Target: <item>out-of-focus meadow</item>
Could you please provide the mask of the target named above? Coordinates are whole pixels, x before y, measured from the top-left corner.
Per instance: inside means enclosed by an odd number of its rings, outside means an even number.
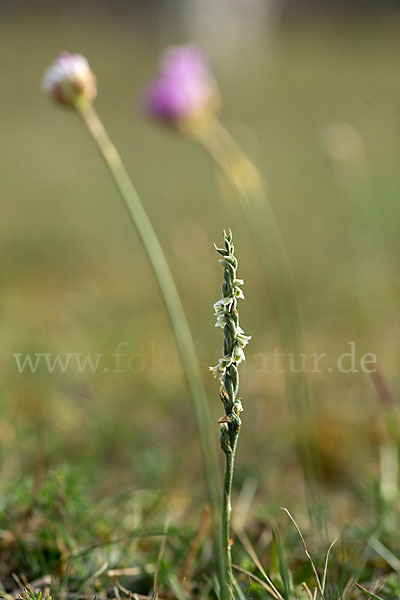
[[[306,512],[282,374],[261,368],[261,353],[270,357],[279,344],[254,244],[240,213],[226,200],[229,191],[199,147],[143,117],[140,91],[154,73],[161,48],[194,39],[207,51],[223,97],[222,120],[267,177],[269,193],[292,261],[305,330],[307,353],[327,353],[319,373],[309,373],[325,484],[334,513],[343,521],[360,516],[360,489],[371,488],[378,474],[379,448],[386,435],[382,403],[370,375],[327,370],[354,340],[357,358],[374,352],[395,399],[398,387],[400,225],[400,15],[381,9],[355,13],[306,15],[281,21],[278,16],[221,13],[212,3],[140,8],[124,3],[55,3],[43,8],[5,2],[0,14],[0,41],[2,70],[0,163],[1,175],[1,384],[0,439],[2,488],[34,473],[40,452],[50,470],[65,464],[102,496],[133,487],[161,487],[178,511],[205,500],[196,425],[164,305],[146,256],[107,173],[74,113],[54,107],[39,89],[43,71],[61,49],[86,55],[99,80],[97,106],[145,204],[172,267],[201,360],[202,371],[215,423],[221,414],[217,386],[207,369],[220,355],[221,335],[214,327],[212,304],[220,295],[221,272],[212,242],[220,241],[222,226],[233,229],[247,300],[241,304],[241,324],[252,337],[240,379],[245,408],[235,482],[237,492],[245,481],[257,481],[255,516],[277,514],[281,504]],[[64,373],[39,367],[36,373],[18,371],[14,353],[102,354],[97,372],[69,367]],[[115,349],[123,343],[121,352],[133,356],[130,371],[125,357],[115,373]],[[344,122],[351,126],[327,127]]]

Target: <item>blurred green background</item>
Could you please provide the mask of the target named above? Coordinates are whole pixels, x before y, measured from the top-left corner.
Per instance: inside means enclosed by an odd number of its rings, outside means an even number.
[[[193,332],[215,422],[221,414],[217,386],[207,369],[220,355],[221,334],[214,326],[212,304],[220,296],[221,272],[212,243],[220,240],[223,226],[233,229],[247,300],[241,304],[241,324],[252,337],[240,383],[245,408],[235,484],[237,491],[249,477],[257,480],[259,514],[303,502],[300,470],[293,445],[291,423],[281,374],[259,370],[260,352],[270,356],[279,343],[253,242],[240,213],[226,200],[229,192],[202,151],[191,142],[147,120],[141,108],[141,91],[155,72],[160,51],[167,45],[196,40],[207,52],[223,96],[222,118],[226,126],[263,171],[294,269],[308,353],[328,353],[327,367],[355,341],[357,358],[368,352],[375,353],[394,398],[398,387],[400,171],[400,15],[379,3],[370,10],[282,12],[280,3],[244,3],[131,4],[127,2],[54,2],[50,4],[5,3],[0,4],[1,94],[1,293],[1,394],[0,427],[1,478],[4,485],[33,472],[38,448],[43,448],[49,467],[67,464],[103,495],[132,486],[159,487],[185,505],[204,495],[196,424],[163,302],[144,251],[94,147],[75,115],[52,105],[39,89],[44,70],[62,49],[86,55],[98,78],[97,108],[122,155],[168,256]],[[341,517],[357,514],[359,488],[378,471],[378,447],[385,435],[382,403],[368,374],[324,371],[310,375],[325,485]],[[13,353],[102,353],[101,369],[95,373],[85,370],[18,372]],[[127,354],[136,354],[133,372],[114,373],[113,352],[124,341]]]

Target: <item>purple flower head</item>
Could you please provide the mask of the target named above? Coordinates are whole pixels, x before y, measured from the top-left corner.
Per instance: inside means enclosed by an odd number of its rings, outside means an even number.
[[[218,96],[215,84],[202,51],[193,45],[168,48],[163,54],[161,62],[159,75],[147,90],[145,98],[146,110],[153,116],[170,123],[180,123],[205,116],[216,106]]]

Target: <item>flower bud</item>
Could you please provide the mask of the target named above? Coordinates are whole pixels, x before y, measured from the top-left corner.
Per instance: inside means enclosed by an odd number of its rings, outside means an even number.
[[[50,67],[46,70],[42,84],[43,90],[50,95],[51,98],[58,103],[67,106],[72,106],[79,101],[90,103],[94,100],[97,94],[96,78],[84,56],[77,54],[70,54],[67,52],[62,52]]]
[[[195,127],[211,118],[217,112],[219,104],[219,95],[216,84],[201,50],[193,45],[173,47],[166,50],[162,57],[159,75],[149,87],[145,95],[145,108],[149,114],[169,124],[184,128]]]

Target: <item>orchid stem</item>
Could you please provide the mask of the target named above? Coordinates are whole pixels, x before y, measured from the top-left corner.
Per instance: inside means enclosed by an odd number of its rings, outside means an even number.
[[[232,451],[225,454],[225,468],[223,494],[222,509],[222,542],[226,557],[226,567],[227,579],[232,583],[232,569],[231,546],[231,513],[232,509],[231,502],[232,487],[234,468],[234,463],[239,432],[237,432],[232,447]]]

